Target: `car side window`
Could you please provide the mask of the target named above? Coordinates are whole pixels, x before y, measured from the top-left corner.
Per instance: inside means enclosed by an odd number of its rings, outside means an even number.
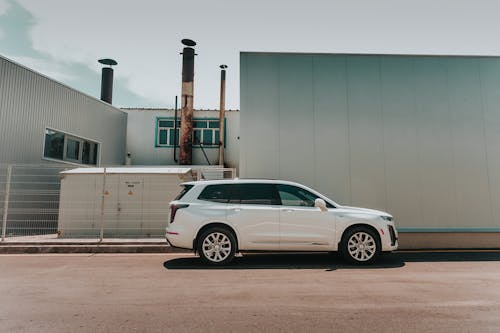
[[[276,186],[283,206],[291,206],[314,207],[315,199],[319,198],[317,195],[313,194],[306,190],[295,186],[289,185],[278,184]],[[327,208],[334,208],[331,204],[327,203]]]
[[[231,203],[251,204],[260,205],[279,205],[280,201],[274,184],[258,183],[254,184],[248,183],[242,183],[237,186],[231,193]]]
[[[223,184],[221,185],[209,185],[204,188],[198,197],[199,201],[200,200],[223,203],[228,203],[230,195],[229,193],[230,191],[228,185]]]

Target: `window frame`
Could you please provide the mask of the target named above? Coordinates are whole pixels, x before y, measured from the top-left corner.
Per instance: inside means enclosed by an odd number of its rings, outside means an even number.
[[[53,162],[63,163],[80,166],[100,166],[101,156],[102,143],[99,141],[80,136],[72,133],[54,128],[53,127],[45,126],[43,131],[42,150],[42,154],[41,159]],[[45,156],[45,143],[47,131],[51,131],[59,133],[64,135],[63,148],[63,158],[61,159]],[[97,148],[97,151],[95,164],[89,164],[83,163],[83,146],[84,142],[89,142],[95,144]],[[67,158],[67,147],[68,139],[70,139],[79,142],[78,160]]]
[[[174,148],[174,146],[170,141],[170,137],[169,132],[175,127],[160,127],[160,121],[174,121],[174,117],[168,116],[167,117],[161,116],[157,116],[155,120],[155,139],[154,137],[155,148]],[[195,122],[205,122],[207,127],[193,127],[193,141],[194,139],[194,130],[200,131],[200,136],[203,140],[205,130],[206,131],[210,131],[212,138],[212,144],[207,145],[193,144],[192,148],[198,148],[202,147],[205,149],[214,149],[219,148],[218,143],[214,140],[216,140],[216,132],[219,132],[219,127],[214,128],[210,126],[209,122],[220,121],[220,118],[213,117],[203,118],[193,117],[193,126]],[[168,128],[167,139],[168,144],[160,144],[160,131]],[[226,149],[227,141],[227,118],[225,118],[224,125],[224,146]],[[177,120],[179,124],[177,128],[179,132],[178,140],[180,141],[180,116]],[[177,147],[181,147],[178,144]]]

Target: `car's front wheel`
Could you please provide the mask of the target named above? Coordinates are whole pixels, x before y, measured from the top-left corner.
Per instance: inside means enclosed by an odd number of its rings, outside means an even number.
[[[348,262],[359,264],[370,264],[374,262],[380,253],[381,249],[381,246],[377,236],[372,230],[366,227],[357,227],[350,230],[343,236],[341,244],[341,254]]]
[[[203,232],[199,237],[197,250],[202,260],[206,263],[216,265],[224,265],[229,263],[234,257],[236,249],[236,240],[232,232],[224,228],[214,227]]]

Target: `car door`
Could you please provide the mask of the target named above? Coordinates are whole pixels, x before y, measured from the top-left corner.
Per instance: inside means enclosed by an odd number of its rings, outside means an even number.
[[[280,207],[276,189],[273,184],[261,183],[241,183],[230,186],[232,189],[227,211],[227,221],[236,228],[238,232],[240,250],[278,250],[280,237],[279,228]]]
[[[322,211],[318,208],[314,206],[314,200],[319,197],[303,188],[291,185],[278,184],[276,186],[282,205],[280,209],[280,250],[288,251],[292,250],[303,251],[324,251],[332,250],[335,233],[335,218],[332,211]]]

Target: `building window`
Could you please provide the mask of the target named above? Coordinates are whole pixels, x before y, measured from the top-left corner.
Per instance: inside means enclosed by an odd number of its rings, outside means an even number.
[[[198,147],[202,146],[205,148],[218,148],[219,136],[219,118],[195,118],[193,121],[193,147]],[[174,119],[170,117],[164,118],[157,118],[156,125],[157,130],[156,141],[156,147],[173,147],[174,143],[175,135],[177,133],[175,145],[179,146],[180,134],[180,120],[177,121],[177,125],[176,133],[174,132]]]
[[[45,139],[44,152],[43,157],[51,159],[65,161],[82,164],[93,165],[97,165],[99,145],[98,143],[61,132],[46,128],[45,133]]]

